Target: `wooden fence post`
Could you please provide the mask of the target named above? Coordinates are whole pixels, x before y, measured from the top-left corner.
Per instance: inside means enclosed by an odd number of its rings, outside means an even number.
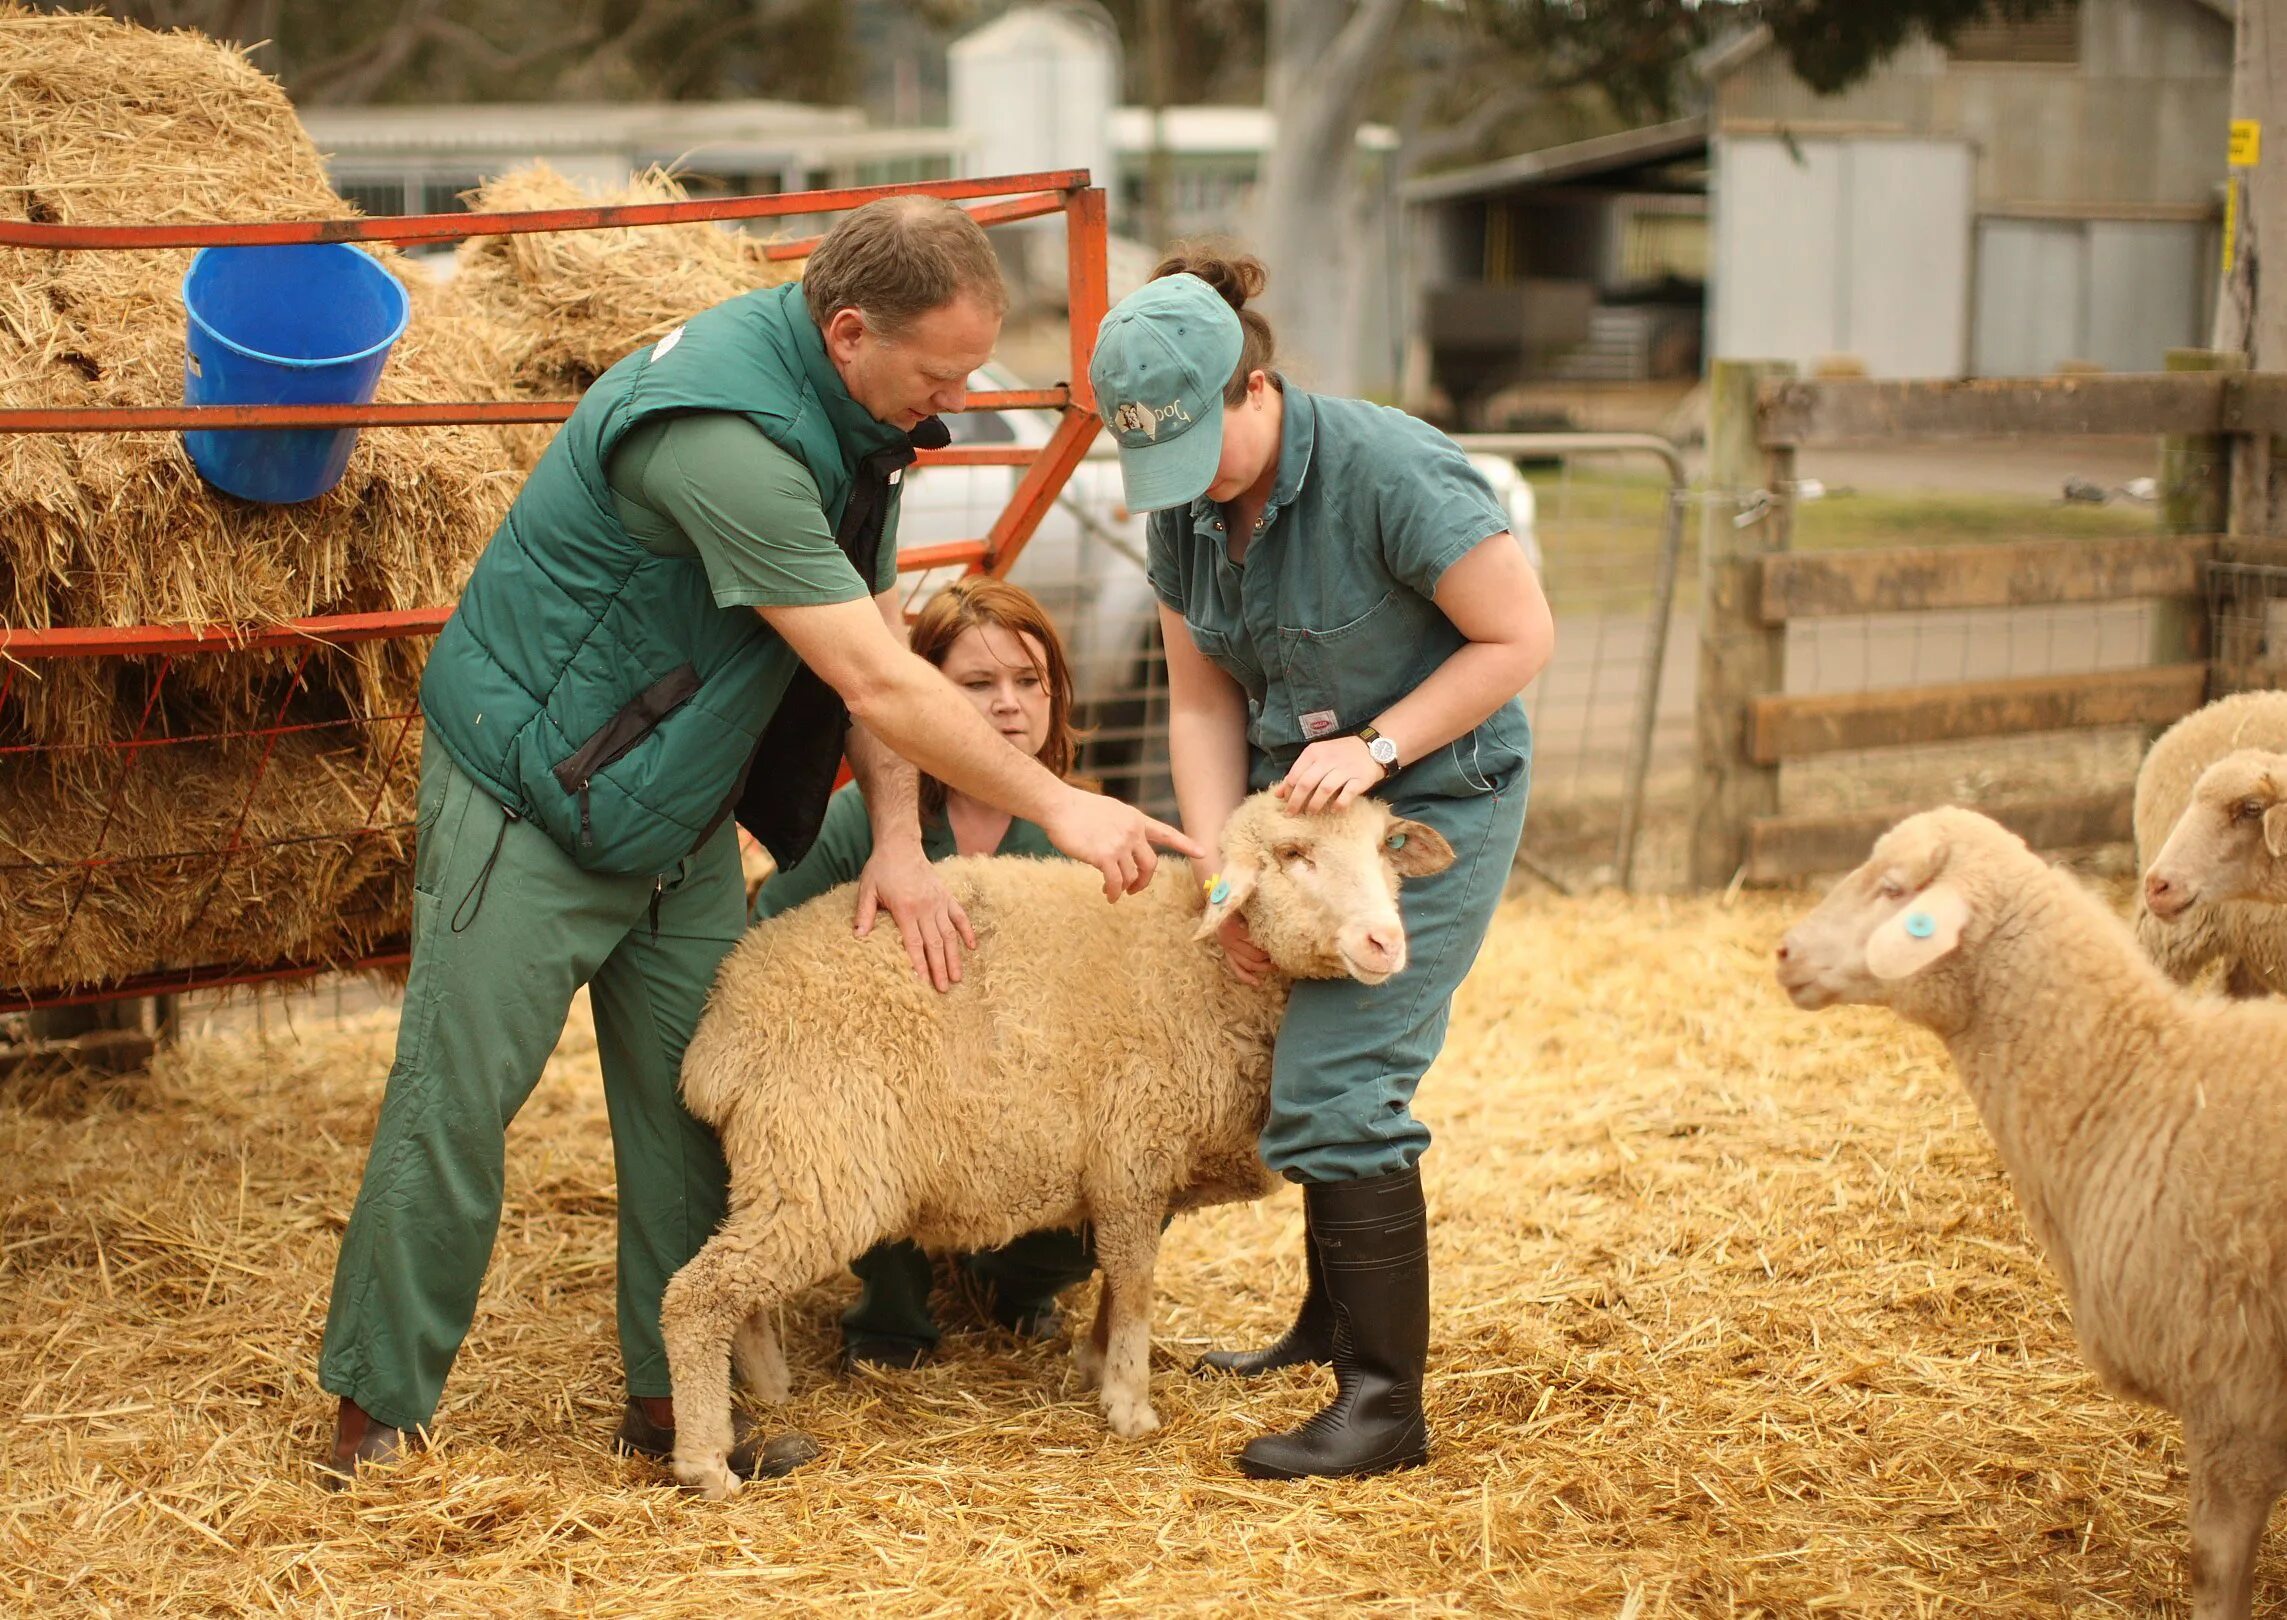
[[[1789,448],[1766,452],[1759,444],[1757,394],[1763,381],[1793,377],[1796,369],[1787,362],[1718,360],[1710,367],[1708,486],[1700,533],[1700,652],[1695,722],[1698,781],[1690,864],[1691,883],[1704,889],[1727,885],[1746,862],[1748,825],[1779,810],[1779,767],[1757,764],[1749,753],[1748,718],[1752,699],[1782,690],[1785,629],[1763,624],[1759,608],[1761,557],[1788,548],[1795,453]]]
[[[2245,455],[2235,455],[2233,435],[2162,435],[2161,440],[2161,526],[2166,533],[2219,535],[2232,528],[2235,515],[2234,468]],[[2156,665],[2177,665],[2209,657],[2212,643],[2207,603],[2203,600],[2171,600],[2154,605],[2149,660]],[[2199,349],[2172,349],[2164,357],[2167,372],[2243,372],[2247,367],[2246,355]]]

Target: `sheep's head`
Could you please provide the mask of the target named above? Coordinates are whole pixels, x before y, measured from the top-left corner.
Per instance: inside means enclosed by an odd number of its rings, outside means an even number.
[[[1245,916],[1250,934],[1283,973],[1295,978],[1354,978],[1366,984],[1380,984],[1406,967],[1407,943],[1397,900],[1401,878],[1440,873],[1453,863],[1453,849],[1439,833],[1421,822],[1400,818],[1381,802],[1364,797],[1341,809],[1306,815],[1293,813],[1268,792],[1256,794],[1234,810],[1222,833],[1219,889],[1211,894],[1196,937],[1208,939],[1233,912]]]
[[[1942,1026],[1962,987],[1948,981],[1966,943],[1974,945],[1992,925],[1990,896],[2002,887],[1980,878],[1998,868],[2041,866],[2019,838],[1982,815],[1954,807],[1913,815],[1878,840],[1869,859],[1835,886],[1813,912],[1788,931],[1777,951],[1777,979],[1797,1005],[1813,1011],[1839,1003],[1883,1003],[1923,1023]]]
[[[2215,761],[2197,779],[2187,806],[2145,875],[2145,905],[2154,918],[2172,923],[2200,904],[2242,899],[2287,903],[2287,755],[2243,748]]]

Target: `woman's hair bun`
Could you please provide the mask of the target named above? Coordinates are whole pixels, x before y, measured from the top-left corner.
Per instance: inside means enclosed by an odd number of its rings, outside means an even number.
[[[1222,252],[1211,249],[1186,247],[1177,249],[1164,259],[1154,271],[1152,279],[1180,273],[1188,273],[1207,283],[1236,310],[1243,310],[1250,298],[1260,295],[1267,284],[1267,271],[1260,259],[1248,254]]]

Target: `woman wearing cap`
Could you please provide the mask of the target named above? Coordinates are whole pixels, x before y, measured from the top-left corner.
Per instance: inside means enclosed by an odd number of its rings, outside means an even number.
[[[1185,830],[1211,850],[1230,811],[1250,790],[1274,786],[1294,812],[1324,809],[1370,792],[1443,833],[1457,854],[1450,870],[1407,883],[1400,898],[1410,946],[1408,970],[1376,987],[1345,980],[1296,983],[1278,1041],[1262,1153],[1269,1166],[1304,1187],[1308,1288],[1293,1327],[1267,1350],[1209,1353],[1207,1368],[1251,1376],[1302,1363],[1332,1363],[1337,1397],[1298,1429],[1253,1440],[1237,1460],[1255,1478],[1366,1474],[1420,1464],[1429,1448],[1420,1398],[1429,1336],[1426,1213],[1416,1163],[1430,1140],[1408,1105],[1444,1037],[1451,997],[1476,956],[1522,836],[1531,740],[1518,695],[1548,662],[1555,638],[1546,599],[1500,504],[1452,441],[1401,411],[1300,391],[1275,372],[1270,325],[1246,304],[1265,284],[1259,261],[1197,253],[1173,257],[1103,320],[1091,372],[1100,410],[1119,445],[1128,506],[1144,512],[1169,669],[1171,766]],[[1220,933],[1231,970],[1251,983],[1269,964],[1234,917]]]

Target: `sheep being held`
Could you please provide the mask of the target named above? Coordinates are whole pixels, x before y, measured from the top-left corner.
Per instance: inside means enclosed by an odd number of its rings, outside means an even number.
[[[2108,1387],[2182,1418],[2191,1480],[2192,1589],[2197,1620],[2238,1620],[2251,1612],[2253,1562],[2272,1504],[2287,1484],[2287,1112],[2280,1107],[2280,1070],[2287,1061],[2287,1006],[2192,996],[2165,980],[2102,901],[1986,817],[1950,808],[1906,819],[1779,946],[1777,977],[1800,1007],[1879,1003],[1942,1037],[2008,1172],[2030,1229],[2062,1281],[2082,1351]]]
[[[2192,811],[2202,776],[2224,757],[2246,750],[2287,750],[2287,692],[2264,691],[2235,694],[2210,703],[2172,726],[2153,744],[2140,768],[2135,790],[2134,829],[2139,868],[2148,878],[2137,899],[2136,930],[2146,951],[2173,979],[2187,984],[2213,961],[2224,965],[2228,992],[2239,997],[2287,992],[2287,914],[2242,898],[2190,895],[2172,887],[2162,853]]]
[[[1454,857],[1440,834],[1371,800],[1305,817],[1260,793],[1235,810],[1222,835],[1220,880],[1205,904],[1186,864],[1170,860],[1145,892],[1107,907],[1095,871],[1068,861],[986,857],[948,859],[937,869],[979,936],[959,984],[941,994],[916,978],[893,929],[854,937],[847,893],[835,890],[752,930],[725,961],[683,1063],[686,1105],[720,1132],[729,1166],[731,1210],[722,1228],[669,1283],[661,1314],[677,1413],[676,1477],[715,1498],[731,1493],[729,1367],[764,1401],[784,1400],[790,1381],[771,1316],[779,1303],[884,1240],[910,1236],[927,1247],[984,1249],[1042,1227],[1092,1224],[1104,1284],[1093,1331],[1075,1353],[1115,1432],[1134,1437],[1158,1427],[1148,1396],[1148,1306],[1160,1226],[1171,1210],[1263,1197],[1276,1185],[1255,1147],[1267,1112],[1272,1048],[1292,977],[1350,977],[1375,985],[1404,970],[1407,948],[1397,900],[1400,878],[1443,871]],[[1214,931],[1238,912],[1280,975],[1252,989],[1225,971]]]

